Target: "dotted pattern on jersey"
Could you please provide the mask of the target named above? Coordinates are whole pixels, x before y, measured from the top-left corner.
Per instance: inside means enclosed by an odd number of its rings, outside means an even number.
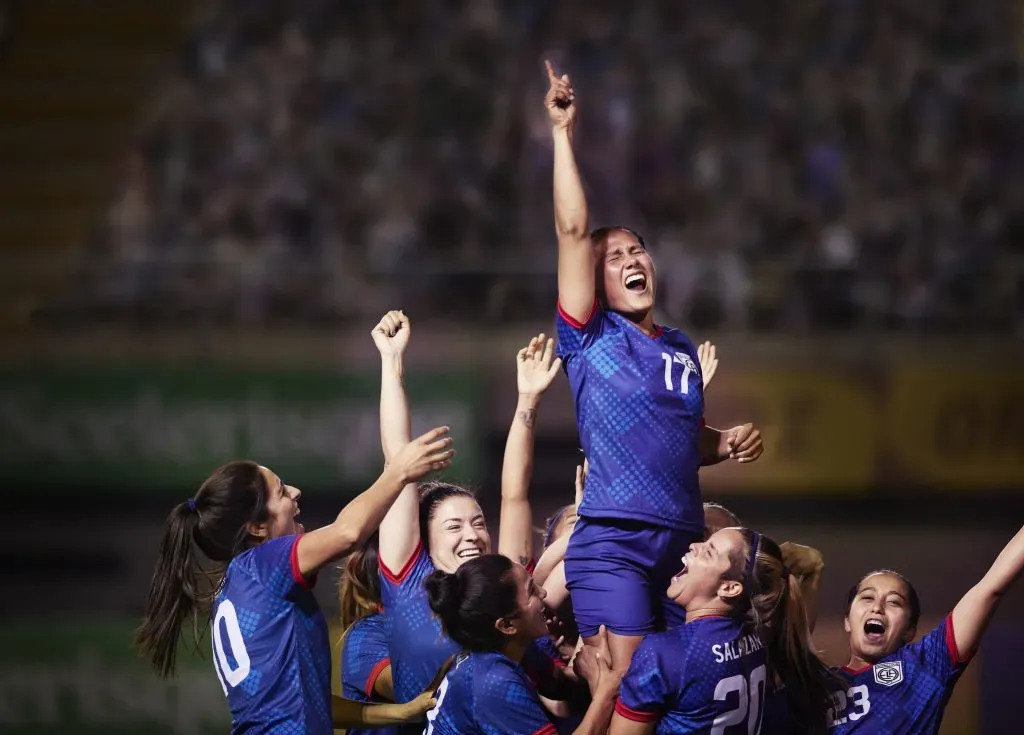
[[[884,732],[890,735],[928,735],[938,733],[945,707],[955,685],[967,664],[955,662],[951,654],[951,622],[948,618],[919,641],[906,646],[858,674],[836,670],[849,683],[846,692],[836,695],[845,708],[834,714],[835,724],[830,732],[836,735],[861,734]],[[887,687],[882,681],[890,681]]]
[[[443,633],[440,623],[429,608],[424,581],[435,568],[421,545],[411,568],[405,578],[396,583],[382,570],[380,574],[383,606],[390,632],[389,648],[396,701],[400,703],[411,701],[425,689],[448,658],[459,651],[459,647]]]
[[[633,711],[658,714],[659,718],[655,731],[656,735],[675,735],[679,733],[709,734],[716,717],[737,708],[740,694],[736,691],[724,700],[715,701],[715,690],[721,680],[739,675],[748,680],[753,669],[765,664],[764,649],[751,650],[747,655],[720,662],[716,659],[714,646],[723,646],[744,637],[742,624],[730,618],[707,617],[699,619],[663,633],[648,635],[636,651],[620,688],[620,703]],[[749,724],[745,721],[734,731],[746,733]]]
[[[550,720],[523,667],[497,652],[480,652],[462,656],[447,676],[447,687],[433,724],[434,735],[532,735],[549,725]]]
[[[233,720],[233,731],[253,731],[280,733],[332,733],[330,710],[330,646],[326,623],[312,592],[294,581],[291,565],[291,553],[298,536],[272,539],[236,557],[229,565],[224,582],[215,600],[215,607],[225,600],[231,600],[242,639],[250,659],[250,672],[237,686],[228,688],[228,701]],[[224,652],[231,667],[238,666],[229,638],[222,629]]]
[[[582,330],[557,317],[558,349],[572,388],[581,443],[591,463],[587,489],[580,511],[583,516],[638,520],[696,533],[703,532],[703,515],[698,478],[700,463],[699,439],[703,413],[703,393],[695,347],[681,331],[669,329],[656,338],[646,336],[619,314],[599,310]],[[692,365],[689,370],[676,357],[684,354]],[[669,378],[666,386],[665,355],[669,356]],[[686,393],[681,389],[686,375]]]
[[[343,697],[357,702],[374,702],[383,701],[375,697],[371,698],[365,693],[368,681],[380,662],[389,658],[389,640],[386,618],[381,612],[357,620],[347,631],[343,639],[340,666],[340,678]],[[396,735],[399,729],[392,727],[387,728],[365,729],[350,728],[346,731],[348,735]]]

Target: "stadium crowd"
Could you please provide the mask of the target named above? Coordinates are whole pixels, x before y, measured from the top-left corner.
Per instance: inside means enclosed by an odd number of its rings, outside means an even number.
[[[515,2],[365,2],[225,0],[211,4],[189,37],[178,74],[157,90],[75,294],[67,296],[64,312],[101,319],[271,323],[282,320],[363,320],[400,299],[423,322],[433,318],[532,319],[549,314],[556,287],[550,220],[550,126],[541,107],[540,61],[546,54],[571,70],[586,111],[579,124],[581,164],[595,223],[624,222],[642,231],[660,266],[659,306],[669,319],[702,328],[813,330],[854,327],[921,329],[1016,329],[1024,326],[1024,183],[1018,174],[1024,150],[1016,28],[1008,3],[846,0],[773,4],[744,0],[710,3]]]

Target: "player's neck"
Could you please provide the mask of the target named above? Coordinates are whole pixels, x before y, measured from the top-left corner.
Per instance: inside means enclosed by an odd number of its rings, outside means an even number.
[[[687,623],[703,618],[712,617],[728,617],[730,610],[726,607],[721,605],[717,605],[710,601],[692,607],[687,606],[685,619]]]
[[[624,316],[646,335],[650,337],[657,336],[659,330],[653,319],[653,308],[644,313],[636,313],[632,314],[622,313],[622,316]]]
[[[874,664],[873,663],[862,658],[855,653],[851,651],[851,656],[846,668],[853,671],[860,671]]]
[[[527,643],[522,642],[515,638],[509,638],[501,651],[502,654],[516,662],[521,662],[525,655],[527,647]]]

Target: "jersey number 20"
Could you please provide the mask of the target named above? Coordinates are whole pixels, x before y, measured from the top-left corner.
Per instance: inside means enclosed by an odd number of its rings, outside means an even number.
[[[715,701],[724,701],[734,692],[739,693],[737,707],[716,717],[711,730],[711,735],[723,735],[727,727],[741,725],[746,721],[748,735],[758,735],[760,731],[766,682],[766,667],[762,664],[750,672],[749,680],[742,673],[720,680],[716,686],[714,694]]]
[[[213,630],[214,666],[226,696],[228,692],[227,686],[236,687],[249,675],[251,663],[243,639],[235,607],[230,600],[225,599],[218,605],[213,622]],[[235,661],[233,668],[225,651],[222,631],[222,624],[226,630],[227,636]]]

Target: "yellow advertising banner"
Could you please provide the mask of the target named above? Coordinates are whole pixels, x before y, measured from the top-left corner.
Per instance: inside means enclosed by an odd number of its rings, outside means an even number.
[[[939,368],[933,366],[904,364],[893,368],[890,378],[885,418],[885,444],[887,453],[902,475],[934,487],[994,490],[1002,488],[1024,489],[1024,375],[1020,371],[983,369],[974,370]]]
[[[708,386],[705,415],[709,424],[718,428],[727,428],[750,420],[762,431],[766,451],[758,462],[751,464],[727,462],[702,471],[701,483],[706,489],[753,490],[770,489],[776,492],[805,492],[817,490],[858,492],[869,487],[874,477],[878,435],[874,428],[877,410],[866,401],[868,391],[854,379],[822,372],[758,371],[731,375]]]
[[[1024,489],[1024,373],[1008,369],[971,371],[904,362],[876,372],[848,373],[832,368],[800,372],[771,369],[717,376],[706,394],[706,417],[710,425],[724,429],[751,420],[763,432],[765,455],[755,464],[725,463],[702,471],[701,483],[709,490],[815,493],[863,492],[878,486],[905,484],[907,488],[992,491]]]

